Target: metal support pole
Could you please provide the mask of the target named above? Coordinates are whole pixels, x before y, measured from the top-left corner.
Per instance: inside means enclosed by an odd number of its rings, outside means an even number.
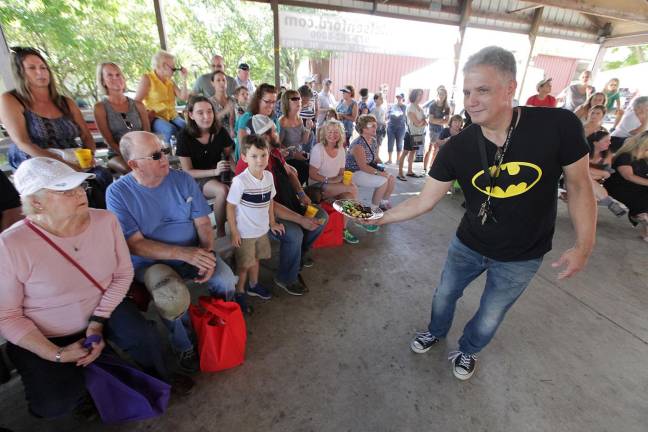
[[[544,8],[540,7],[535,10],[534,16],[529,34],[530,46],[529,52],[527,58],[525,65],[521,82],[518,88],[518,92],[517,96],[518,100],[520,100],[526,79],[529,65],[532,58],[538,30],[540,25]],[[523,103],[520,101],[521,105]]]
[[[7,42],[1,24],[0,26],[0,77],[3,82],[3,91],[13,90],[15,86],[13,75],[11,71],[11,57],[9,51]]]
[[[275,85],[278,91],[281,85],[280,66],[280,38],[279,19],[278,0],[273,0],[272,3],[273,20],[274,40],[274,63]]]
[[[604,43],[601,43],[598,50],[594,61],[592,67],[592,82],[595,79],[597,74],[600,70],[603,64],[603,61],[605,57],[607,51],[607,47],[604,46]]]
[[[160,48],[163,50],[167,50],[167,43],[166,30],[164,21],[164,17],[162,7],[160,0],[153,0],[154,7],[156,18],[157,27],[159,36],[160,44]]]

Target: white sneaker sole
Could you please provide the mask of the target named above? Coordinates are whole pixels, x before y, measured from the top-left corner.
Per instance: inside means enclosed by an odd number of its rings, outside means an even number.
[[[471,378],[473,375],[476,369],[476,366],[473,370],[473,371],[468,374],[462,374],[457,372],[455,367],[453,363],[452,367],[453,369],[453,373],[456,378],[460,380],[465,381]]]
[[[415,340],[412,340],[410,344],[410,347],[413,352],[419,354],[423,354],[427,352],[434,347],[435,344],[436,346],[436,343],[427,348],[419,348],[415,342]]]

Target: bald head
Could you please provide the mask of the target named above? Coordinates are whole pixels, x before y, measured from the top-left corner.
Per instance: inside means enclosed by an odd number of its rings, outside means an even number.
[[[148,156],[152,149],[154,151],[160,147],[160,143],[158,137],[150,132],[142,131],[134,131],[126,134],[122,137],[119,144],[121,153],[125,161],[129,161],[141,157]]]

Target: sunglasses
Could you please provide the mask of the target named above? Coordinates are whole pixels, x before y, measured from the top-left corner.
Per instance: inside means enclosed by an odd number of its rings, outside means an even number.
[[[162,159],[162,157],[170,154],[171,150],[171,149],[166,147],[154,153],[150,156],[132,159],[135,160],[140,160],[149,159],[154,161],[158,161]]]
[[[132,122],[127,119],[127,113],[120,113],[125,125],[126,126],[128,130],[132,130],[133,128],[134,127]]]
[[[292,101],[300,101],[301,99],[301,97],[290,97],[292,98],[288,98]]]

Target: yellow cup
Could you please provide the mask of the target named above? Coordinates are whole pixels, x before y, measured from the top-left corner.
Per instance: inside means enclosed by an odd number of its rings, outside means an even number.
[[[80,167],[84,169],[89,168],[92,166],[92,161],[93,157],[92,152],[90,149],[76,149],[75,152],[76,157],[80,165]]]
[[[346,185],[350,185],[352,182],[353,173],[354,172],[346,170],[348,171],[344,171],[343,176],[343,184]]]
[[[317,215],[318,211],[318,208],[312,205],[308,205],[307,210],[306,208],[305,216],[309,218],[313,218]]]

